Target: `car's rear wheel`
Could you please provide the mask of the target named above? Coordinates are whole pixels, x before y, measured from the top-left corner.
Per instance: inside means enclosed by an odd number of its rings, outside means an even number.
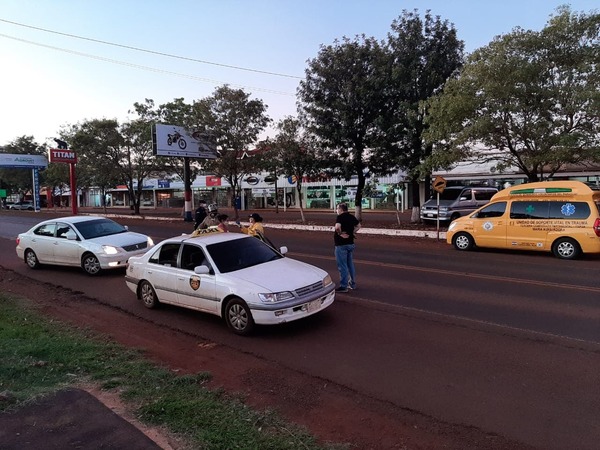
[[[98,258],[94,254],[90,253],[85,253],[82,258],[82,267],[87,274],[93,276],[99,275],[102,270]]]
[[[239,298],[232,298],[227,303],[225,307],[225,320],[230,330],[239,335],[248,335],[254,327],[254,321],[249,308],[243,300]]]
[[[559,238],[553,243],[552,250],[553,254],[558,258],[563,259],[575,259],[579,257],[581,253],[581,249],[578,243],[574,239],[570,238]]]
[[[472,250],[475,244],[472,236],[468,233],[460,232],[454,236],[452,241],[453,245],[457,250],[466,251]]]
[[[149,309],[157,308],[159,301],[155,291],[151,284],[147,281],[143,280],[140,284],[139,289],[139,298],[141,299],[144,306]]]
[[[27,265],[32,269],[38,269],[41,265],[34,251],[30,249],[29,249],[25,251],[25,253],[24,258]]]

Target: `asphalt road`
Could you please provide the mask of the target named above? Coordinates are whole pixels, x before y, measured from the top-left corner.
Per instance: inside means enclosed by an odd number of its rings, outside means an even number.
[[[158,326],[173,327],[347,387],[393,404],[449,422],[470,425],[540,448],[596,449],[600,440],[600,280],[597,275],[599,258],[563,262],[548,255],[484,251],[460,254],[441,241],[362,236],[358,239],[356,256],[359,290],[346,295],[340,294],[332,308],[308,320],[277,327],[263,328],[250,340],[233,336],[217,318],[170,307],[155,311],[144,310],[124,284],[122,271],[92,279],[76,269],[54,267],[32,272],[14,256],[14,231],[27,228],[24,221],[41,219],[23,215],[16,218],[3,215],[0,224],[0,264],[40,281],[66,286],[150,320]],[[291,256],[325,268],[337,279],[329,233],[269,230],[269,237],[278,245],[287,245]],[[180,223],[164,224],[130,220],[130,229],[151,235],[157,240],[186,231]]]

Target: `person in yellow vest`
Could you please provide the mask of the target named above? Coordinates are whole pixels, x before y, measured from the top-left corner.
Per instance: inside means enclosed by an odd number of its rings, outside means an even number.
[[[264,235],[264,228],[262,224],[263,219],[258,213],[254,213],[249,216],[249,220],[250,224],[249,226],[242,226],[238,221],[237,223],[243,233],[251,236],[258,237],[262,239]]]

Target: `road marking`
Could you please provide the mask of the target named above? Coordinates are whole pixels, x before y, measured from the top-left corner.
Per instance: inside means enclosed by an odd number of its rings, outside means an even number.
[[[571,341],[581,343],[596,345],[600,345],[600,342],[591,340],[576,338],[564,335],[545,332],[521,328],[494,322],[487,321],[479,319],[473,319],[468,317],[438,312],[407,306],[390,304],[378,301],[352,295],[349,297],[344,297],[344,299],[358,300],[375,305],[383,307],[387,309],[392,308],[410,312],[436,316],[446,319],[469,322],[473,324],[490,326],[505,330],[538,336],[546,338],[551,338]]]
[[[385,263],[354,259],[354,264],[361,264],[373,266],[416,271],[441,274],[451,276],[456,276],[512,283],[516,283],[547,287],[552,287],[566,289],[571,289],[589,292],[600,293],[600,287],[586,286],[576,285],[546,281],[540,281],[492,275],[479,274],[455,271],[444,269],[427,268],[391,263]],[[291,252],[289,254],[290,256],[313,258],[336,261],[334,257]]]

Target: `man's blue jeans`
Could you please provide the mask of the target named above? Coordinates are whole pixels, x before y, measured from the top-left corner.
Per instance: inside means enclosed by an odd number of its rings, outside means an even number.
[[[354,243],[349,245],[335,246],[335,254],[337,266],[341,277],[340,284],[340,288],[354,287],[356,286],[355,275],[355,269],[353,261],[353,252],[355,248]],[[351,280],[349,286],[349,279]]]

